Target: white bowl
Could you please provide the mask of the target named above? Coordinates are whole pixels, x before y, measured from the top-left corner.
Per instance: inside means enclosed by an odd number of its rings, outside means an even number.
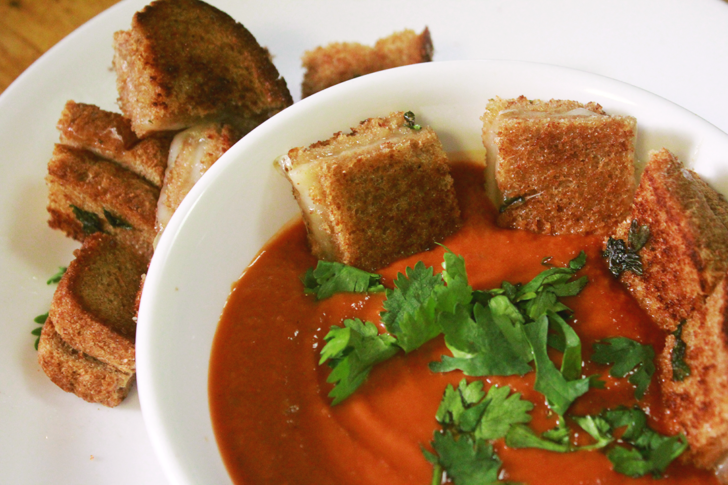
[[[137,336],[138,385],[142,409],[150,437],[169,480],[175,484],[222,484],[231,482],[217,448],[208,406],[208,369],[211,347],[220,314],[232,286],[265,242],[298,213],[288,182],[273,168],[273,159],[293,148],[331,137],[334,132],[347,130],[365,118],[385,115],[395,110],[415,111],[419,123],[430,125],[437,131],[447,151],[482,153],[480,117],[488,100],[494,96],[568,99],[599,102],[609,113],[634,115],[638,121],[637,155],[644,160],[648,150],[667,147],[724,193],[728,193],[728,135],[689,112],[653,94],[607,78],[553,66],[519,62],[491,61],[432,62],[360,77],[300,101],[251,132],[219,160],[190,193],[172,219],[158,245],[146,281],[140,309]]]

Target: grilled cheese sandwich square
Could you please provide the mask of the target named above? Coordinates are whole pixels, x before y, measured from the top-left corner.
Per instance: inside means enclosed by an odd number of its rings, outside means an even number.
[[[349,134],[337,133],[329,140],[317,142],[306,148],[294,148],[278,161],[280,166],[291,183],[305,220],[312,252],[319,259],[336,261],[373,271],[403,257],[431,248],[436,241],[441,241],[459,227],[460,214],[447,157],[435,132],[429,127],[414,128],[401,111],[384,118],[372,118],[364,121]]]
[[[154,132],[183,129],[199,123],[211,121],[228,121],[246,132],[293,103],[285,82],[271,61],[268,51],[260,46],[252,34],[242,25],[225,13],[200,0],[156,0],[134,15],[130,30],[116,32],[114,36],[114,68],[116,72],[120,107],[124,116],[130,119],[132,128],[140,138]]]
[[[502,199],[498,221],[498,225],[547,234],[606,234],[627,216],[635,188],[635,149],[636,119],[628,116],[608,116],[598,104],[556,100],[547,101],[530,100],[522,96],[514,99],[495,98],[489,102],[483,117],[483,140],[487,154],[487,163],[495,168],[495,180]]]

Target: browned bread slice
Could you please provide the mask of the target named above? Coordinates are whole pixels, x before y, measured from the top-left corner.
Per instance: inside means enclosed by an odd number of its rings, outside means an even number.
[[[134,15],[130,30],[117,32],[114,36],[114,60],[121,111],[131,121],[132,129],[141,138],[152,132],[182,129],[204,121],[227,119],[244,129],[250,130],[271,116],[292,104],[292,99],[284,81],[272,63],[268,53],[245,27],[220,10],[200,0],[156,0]]]
[[[678,324],[700,308],[728,269],[728,229],[725,216],[728,211],[728,203],[693,172],[684,168],[681,162],[665,148],[651,153],[637,190],[629,218],[618,227],[613,239],[628,240],[628,233],[632,220],[637,220],[639,225],[647,225],[651,234],[648,242],[639,252],[643,269],[642,276],[627,270],[619,278],[627,286],[638,302],[663,330],[674,332]]]
[[[306,97],[331,86],[359,76],[395,67],[432,61],[433,46],[429,30],[427,26],[420,35],[408,29],[378,40],[373,47],[352,42],[334,43],[305,52],[302,61],[305,71],[302,86],[302,97]]]
[[[130,121],[119,114],[103,110],[93,105],[67,101],[57,125],[60,132],[60,144],[88,150],[99,156],[116,162],[144,178],[157,187],[161,187],[168,156],[172,135],[166,133],[141,140],[132,132]]]
[[[139,176],[113,162],[101,158],[88,151],[57,144],[48,165],[47,185],[49,189],[48,201],[49,223],[50,227],[62,230],[71,237],[82,241],[90,234],[97,232],[112,234],[121,241],[131,245],[147,257],[151,257],[154,238],[156,234],[154,226],[159,189]]]
[[[455,231],[459,227],[460,213],[446,155],[435,132],[427,126],[417,130],[409,127],[402,113],[398,112],[383,118],[372,118],[364,121],[349,134],[338,133],[328,140],[318,142],[306,148],[294,148],[280,160],[280,165],[291,182],[305,220],[313,254],[320,259],[333,260],[373,271],[399,258],[425,250]]]
[[[98,233],[85,238],[81,248],[74,252],[75,257],[60,281],[53,297],[49,314],[60,337],[72,347],[118,369],[128,372],[135,371],[136,299],[141,281],[141,275],[146,272],[149,260],[132,249],[109,235]]]
[[[73,348],[64,341],[56,331],[51,319],[48,319],[43,327],[38,346],[38,360],[41,367],[51,381],[64,390],[75,394],[88,402],[99,403],[109,407],[114,407],[121,403],[127,396],[135,380],[134,372],[123,371],[87,355]]]
[[[690,447],[688,459],[699,467],[712,468],[728,456],[728,278],[724,278],[707,300],[706,305],[693,313],[680,328],[679,335],[669,335],[663,352],[658,360],[663,399],[668,409],[687,437]]]
[[[229,149],[238,141],[241,135],[236,129],[229,125],[217,123],[209,123],[190,128],[176,135],[171,146],[169,162],[157,207],[157,220],[156,225],[157,231],[162,231],[179,205],[192,187],[213,164]]]
[[[494,166],[496,184],[502,198],[498,223],[501,227],[509,227],[547,234],[608,234],[628,214],[635,187],[635,148],[636,120],[627,116],[607,116],[598,104],[563,100],[529,100],[522,96],[514,99],[495,98],[489,102],[483,117],[483,141],[486,148],[488,165]]]

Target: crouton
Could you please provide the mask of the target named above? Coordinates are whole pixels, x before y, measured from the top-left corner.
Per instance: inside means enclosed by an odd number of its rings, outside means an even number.
[[[728,278],[724,277],[706,301],[705,305],[694,312],[680,326],[678,331],[668,336],[664,350],[658,360],[658,365],[664,403],[686,436],[690,446],[687,460],[702,468],[713,468],[728,456]]]
[[[135,373],[118,369],[73,348],[64,341],[56,331],[52,320],[48,319],[43,327],[38,346],[38,360],[41,367],[51,381],[66,392],[70,392],[91,403],[97,403],[110,407],[114,407],[121,403],[127,396],[135,380]]]
[[[420,35],[408,29],[378,40],[373,47],[352,42],[334,43],[305,52],[302,61],[305,71],[302,86],[302,97],[304,98],[324,89],[359,76],[395,67],[432,61],[433,46],[429,30],[427,26]]]
[[[693,313],[701,308],[728,268],[728,229],[725,216],[728,211],[728,204],[723,197],[710,187],[694,172],[684,168],[681,162],[666,149],[651,152],[635,196],[630,215],[617,229],[612,239],[627,241],[632,220],[649,228],[649,240],[639,252],[642,268],[642,275],[626,270],[619,278],[661,329],[673,333],[681,321],[688,319]]]
[[[308,231],[308,237],[313,254],[320,259],[337,261],[369,270],[375,270],[403,257],[428,249],[459,228],[460,213],[446,155],[436,133],[426,126],[418,130],[409,126],[402,111],[384,118],[372,118],[364,121],[349,134],[338,133],[328,140],[318,142],[306,148],[294,148],[278,162],[292,184],[294,194],[302,210]]]
[[[49,315],[60,338],[73,348],[106,364],[128,373],[135,371],[136,300],[142,276],[147,270],[149,260],[108,234],[96,233],[86,238],[80,248],[74,252],[75,257],[61,279],[52,299]]]
[[[497,221],[499,226],[522,229],[545,234],[607,234],[627,216],[635,188],[635,170],[634,165],[636,122],[632,116],[608,116],[598,104],[558,100],[544,101],[527,99],[522,96],[516,99],[495,98],[489,102],[483,117],[483,141],[487,154],[487,164],[494,167],[496,184],[502,198],[502,203]]]
[[[293,103],[284,79],[280,77],[267,52],[245,27],[220,10],[200,0],[156,0],[134,15],[130,30],[117,32],[114,36],[114,60],[121,111],[131,122],[132,129],[141,138],[153,132],[183,129],[202,122],[226,120],[246,132]]]
[[[132,132],[130,121],[119,114],[103,110],[93,105],[67,101],[57,126],[60,132],[60,144],[88,150],[101,157],[113,161],[142,177],[157,187],[161,187],[170,146],[173,134],[166,133],[141,140]]]
[[[46,180],[49,190],[48,198],[49,226],[63,231],[72,238],[82,241],[89,235],[98,232],[112,234],[121,241],[134,247],[139,253],[151,257],[154,238],[156,233],[154,227],[159,189],[139,176],[115,163],[104,159],[88,151],[58,144],[55,148],[49,164]]]

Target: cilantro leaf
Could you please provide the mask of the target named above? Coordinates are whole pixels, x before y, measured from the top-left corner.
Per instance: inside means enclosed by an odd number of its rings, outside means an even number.
[[[511,393],[510,386],[491,386],[484,401],[487,405],[474,432],[474,436],[479,439],[492,440],[506,436],[509,430],[514,424],[527,423],[531,421],[531,417],[528,413],[533,409],[534,405],[529,401],[521,399],[520,393]]]
[[[581,428],[589,434],[595,440],[595,444],[578,447],[581,450],[590,450],[603,448],[610,444],[614,439],[611,433],[612,430],[610,424],[602,416],[573,416],[573,418]]]
[[[627,426],[621,438],[623,442],[632,446],[632,448],[616,447],[607,452],[607,456],[612,463],[615,471],[633,477],[639,477],[649,473],[656,477],[661,476],[669,464],[687,449],[688,445],[686,438],[682,434],[670,437],[659,434],[647,426],[646,414],[639,407],[629,408],[622,407],[615,410],[609,410],[602,413],[602,417],[614,430]]]
[[[61,266],[56,273],[47,280],[47,285],[55,284],[59,283],[61,279],[65,273],[67,269],[67,267],[65,267]]]
[[[444,469],[455,485],[486,485],[502,483],[498,479],[499,471],[502,463],[493,450],[492,446],[483,440],[473,438],[469,435],[462,435],[458,438],[450,431],[435,432],[432,443],[435,454],[426,455],[430,461],[434,461]]]
[[[433,268],[427,267],[420,261],[412,268],[405,268],[406,275],[399,273],[394,282],[395,288],[386,290],[386,299],[383,304],[384,310],[380,315],[388,331],[397,337],[398,344],[407,352],[412,351],[439,334],[441,330],[435,315],[437,300],[434,294],[435,288],[445,285],[442,276],[434,274]]]
[[[486,394],[483,390],[483,381],[474,381],[469,384],[463,378],[456,389],[449,383],[446,388],[436,414],[436,419],[441,425],[452,427],[460,427],[460,419],[465,410],[481,401]]]
[[[376,326],[370,322],[363,322],[358,319],[348,319],[344,321],[344,327],[332,326],[329,332],[324,338],[326,343],[321,352],[320,365],[328,361],[332,371],[326,381],[335,385],[329,395],[333,400],[332,405],[336,405],[351,395],[364,381],[374,365],[390,358],[398,352],[398,348],[393,337],[387,334],[379,334]]]
[[[546,434],[539,436],[528,426],[522,424],[518,424],[511,427],[506,435],[505,440],[506,445],[512,448],[535,448],[564,453],[570,451],[570,446],[568,440],[568,428],[556,428],[562,431],[559,436],[555,436],[556,439],[549,439]],[[563,430],[567,433],[564,435]]]
[[[301,278],[304,285],[304,292],[308,294],[315,294],[317,300],[325,299],[336,293],[345,292],[377,292],[384,291],[384,287],[381,283],[381,275],[367,272],[357,268],[336,262],[318,261],[315,269],[310,268]]]
[[[603,340],[603,343],[598,342],[593,345],[594,353],[591,360],[596,363],[613,365],[610,371],[611,377],[624,378],[628,373],[633,372],[628,381],[636,386],[635,395],[636,399],[643,399],[655,370],[654,360],[655,354],[651,345],[643,345],[626,337],[618,337]]]
[[[588,391],[590,383],[589,377],[575,380],[567,380],[563,374],[558,370],[548,356],[547,350],[548,318],[544,315],[535,322],[525,326],[525,331],[531,345],[535,361],[536,371],[536,380],[534,388],[545,396],[551,409],[562,417],[574,400]]]
[[[429,366],[433,372],[448,372],[454,370],[461,370],[467,375],[475,376],[498,375],[524,375],[532,370],[527,361],[514,350],[493,318],[491,310],[478,303],[474,306],[472,315],[468,308],[459,304],[454,314],[442,313],[440,321],[445,337],[445,342],[454,357],[443,355],[440,362],[432,362]]]

